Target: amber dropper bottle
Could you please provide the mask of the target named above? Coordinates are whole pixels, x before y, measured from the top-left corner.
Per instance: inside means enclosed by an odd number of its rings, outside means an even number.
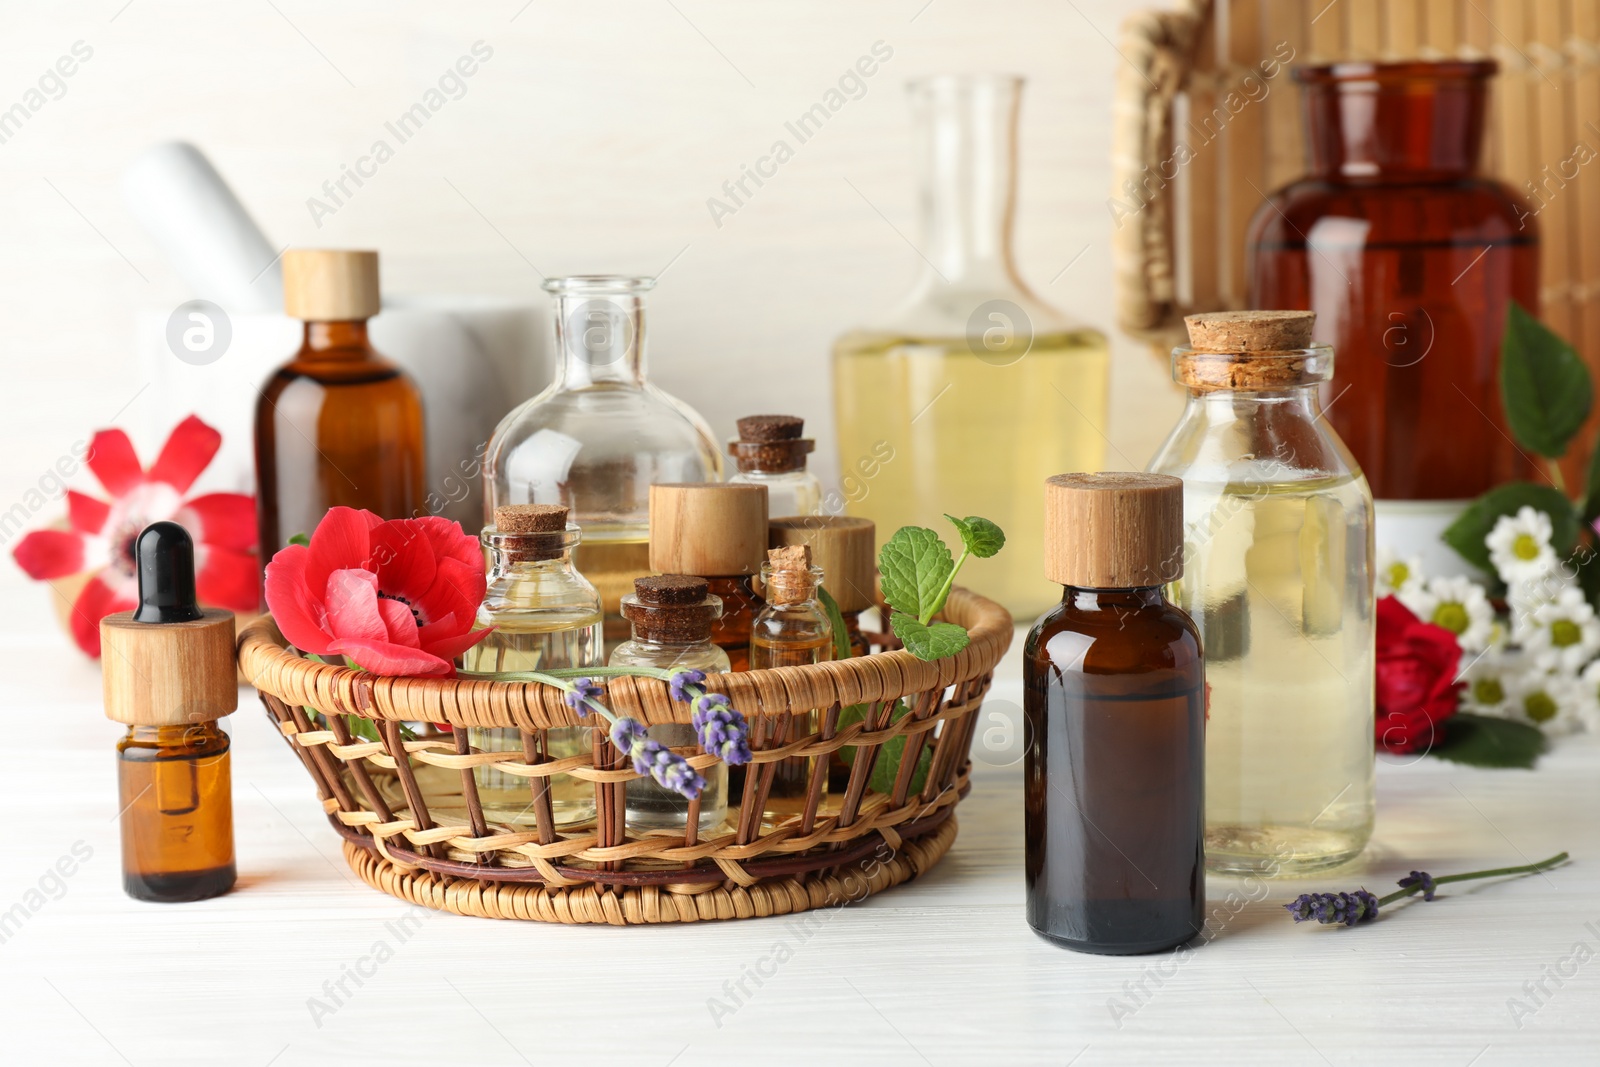
[[[330,506],[345,506],[369,510],[388,520],[425,513],[425,452],[421,393],[407,375],[371,348],[366,321],[380,311],[377,252],[291,249],[282,258],[286,314],[305,321],[300,350],[267,381],[258,399],[255,426],[260,552],[262,566],[296,534],[310,534]]]
[[[1182,482],[1168,475],[1110,473],[1057,475],[1046,482],[1045,576],[1064,587],[1063,602],[1036,622],[1024,645],[1025,721],[1025,872],[1027,920],[1034,930],[1051,941],[1080,951],[1109,954],[1157,952],[1183,944],[1201,931],[1204,900],[1203,813],[1205,690],[1199,633],[1187,614],[1167,600],[1164,586],[1182,576]]]
[[[711,594],[720,600],[723,612],[712,624],[711,642],[726,652],[733,671],[748,670],[752,621],[765,604],[753,587],[764,561],[768,536],[767,489],[764,485],[720,483],[670,483],[649,486],[649,536],[650,568],[657,573],[705,577]]]
[[[167,903],[198,900],[226,893],[235,882],[229,739],[215,721],[237,709],[237,687],[234,662],[234,616],[228,611],[201,609],[196,605],[192,540],[183,527],[169,521],[149,525],[135,541],[140,604],[135,611],[114,614],[101,621],[105,705],[108,717],[130,727],[118,747],[119,799],[124,890],[135,899]]]

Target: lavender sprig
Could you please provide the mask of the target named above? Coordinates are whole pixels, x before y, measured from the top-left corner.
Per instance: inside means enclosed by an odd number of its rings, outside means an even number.
[[[597,702],[604,690],[590,678],[580,678],[573,681],[571,688],[564,694],[564,699],[568,706],[574,709],[581,718],[587,716],[591,702]]]
[[[729,706],[727,698],[721,694],[706,694],[697,701],[692,717],[692,722],[702,749],[717,756],[730,765],[747,764],[753,756],[748,739],[748,728],[743,716]]]
[[[1425,901],[1434,900],[1437,886],[1449,883],[1484,878],[1538,873],[1566,861],[1570,857],[1565,851],[1537,863],[1436,877],[1417,870],[1398,881],[1400,889],[1379,899],[1363,889],[1352,892],[1303,894],[1291,903],[1283,905],[1297,923],[1314,920],[1320,923],[1352,926],[1375,919],[1381,907],[1421,892]]]

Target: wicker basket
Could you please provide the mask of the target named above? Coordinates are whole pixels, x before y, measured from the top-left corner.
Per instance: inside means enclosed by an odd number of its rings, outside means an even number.
[[[706,688],[726,694],[751,722],[753,756],[738,811],[758,811],[779,759],[815,755],[806,810],[775,825],[729,813],[734,832],[699,840],[691,812],[688,831],[629,836],[620,817],[624,784],[637,776],[600,730],[594,754],[532,764],[509,752],[471,752],[464,727],[511,727],[525,732],[580,724],[557,690],[535,683],[389,678],[311,661],[291,652],[269,616],[249,625],[239,637],[239,665],[312,778],[353,869],[369,884],[414,903],[470,915],[577,923],[631,924],[775,915],[854,900],[912,878],[939,860],[955,837],[954,807],[969,789],[969,748],[981,701],[1013,634],[1012,619],[1002,606],[956,588],[942,617],[968,627],[972,642],[961,654],[929,663],[898,649],[832,663],[711,676]],[[471,768],[487,764],[531,779],[562,772],[594,783],[599,820],[563,834],[488,822],[479,802]],[[648,723],[689,722],[690,706],[670,700],[665,682],[630,677],[610,679],[604,700],[613,711]],[[845,794],[820,804],[829,754],[846,747],[856,750]],[[887,794],[868,787],[885,742],[904,737],[900,770]],[[375,721],[382,742],[355,739],[341,716],[353,714]],[[926,782],[914,795],[909,788],[920,754],[932,746]],[[403,740],[404,722],[447,724],[452,727]],[[839,728],[841,708],[865,705],[864,720]],[[811,710],[819,711],[815,733],[794,733]],[[717,759],[700,752],[690,762],[702,770]],[[325,729],[313,724],[311,708],[327,712]],[[890,723],[897,699],[911,710]]]

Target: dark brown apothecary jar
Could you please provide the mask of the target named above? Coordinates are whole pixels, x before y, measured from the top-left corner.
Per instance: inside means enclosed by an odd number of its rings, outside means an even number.
[[[1538,235],[1533,211],[1509,188],[1479,173],[1489,80],[1498,70],[1494,61],[1346,63],[1295,70],[1304,92],[1310,174],[1273,193],[1257,211],[1247,232],[1251,307],[1314,310],[1317,314],[1315,340],[1335,347],[1340,359],[1326,416],[1353,453],[1379,499],[1450,500],[1471,498],[1504,481],[1531,475],[1531,465],[1508,438],[1498,398],[1498,355],[1509,299],[1538,312]]]

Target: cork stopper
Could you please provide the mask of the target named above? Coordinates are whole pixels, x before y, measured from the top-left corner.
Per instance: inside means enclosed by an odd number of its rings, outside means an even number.
[[[802,438],[804,423],[802,418],[790,415],[755,415],[737,419],[739,439],[729,444],[729,452],[736,460],[741,472],[781,473],[806,469],[806,455],[814,450],[815,440]]]
[[[649,494],[650,569],[664,573],[725,577],[758,574],[768,540],[767,489],[764,485],[733,483],[674,483],[650,485]]]
[[[709,641],[713,623],[721,614],[721,599],[710,595],[707,579],[679,574],[663,574],[634,580],[635,593],[622,597],[621,612],[632,626],[634,638],[664,643],[682,644]]]
[[[1288,310],[1260,310],[1203,313],[1185,317],[1191,347],[1179,350],[1175,366],[1176,380],[1198,391],[1284,389],[1324,380],[1331,371],[1326,350],[1312,349],[1315,312]]]
[[[766,600],[771,604],[797,604],[812,598],[819,579],[812,565],[810,547],[802,544],[773,548],[768,551],[768,569],[764,576]]]
[[[316,249],[290,249],[282,255],[282,265],[285,311],[289,316],[306,321],[352,321],[370,319],[381,310],[377,252]]]
[[[769,525],[771,547],[803,545],[810,549],[812,559],[825,575],[823,584],[844,613],[862,611],[875,606],[876,574],[875,560],[876,554],[875,524],[868,519],[842,516],[796,516],[772,519]]]
[[[494,511],[495,548],[505,552],[509,562],[536,562],[560,558],[565,550],[564,537],[567,530],[569,510],[565,505],[520,504],[497,506]]]
[[[1052,476],[1045,483],[1045,575],[1052,583],[1082,588],[1125,589],[1164,584],[1180,578],[1183,570],[1183,495],[1181,479],[1165,475],[1115,472],[1095,474],[1075,473]]]

